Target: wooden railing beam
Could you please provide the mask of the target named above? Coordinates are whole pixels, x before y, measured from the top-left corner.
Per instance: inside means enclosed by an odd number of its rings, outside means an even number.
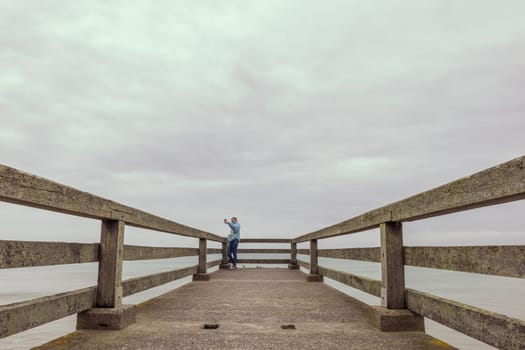
[[[0,240],[0,269],[9,268],[44,266],[66,264],[86,263],[97,262],[99,258],[99,243],[93,243],[89,244],[83,243],[45,242],[17,241],[8,241]]]
[[[238,259],[238,265],[241,264],[289,264],[291,260],[287,259]]]
[[[254,238],[256,239],[248,238],[244,238],[242,239],[241,239],[240,243],[289,243],[287,244],[291,243],[292,240],[291,239],[287,239],[267,238],[260,238],[262,239]]]
[[[451,247],[404,247],[404,261],[405,265],[457,271],[518,278],[525,278],[525,245],[519,246],[473,246]]]
[[[140,210],[67,186],[0,164],[0,201],[8,202],[72,215],[103,220],[116,220],[123,221],[126,225],[196,238],[206,238],[210,240],[221,242],[226,241],[223,237],[162,218]]]
[[[525,342],[525,321],[513,318],[447,299],[412,289],[407,289],[407,308],[413,312],[449,327],[457,331],[479,340],[500,349],[523,349]]]
[[[95,302],[96,290],[95,286],[72,291],[7,305],[0,305],[0,338],[6,337],[41,325],[50,322],[60,319],[73,314],[87,310],[93,307]]]
[[[196,248],[163,247],[133,246],[135,245],[124,245],[124,256],[123,260],[144,260],[163,259],[180,257],[191,256],[198,256],[200,251]]]
[[[292,241],[297,243],[317,239],[326,238],[369,230],[377,227],[384,222],[398,222],[411,221],[497,204],[520,200],[525,198],[525,155],[510,161],[449,183],[402,200],[371,211],[340,223],[294,238]]]

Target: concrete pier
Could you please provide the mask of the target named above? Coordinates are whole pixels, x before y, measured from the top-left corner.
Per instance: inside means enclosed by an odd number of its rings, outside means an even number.
[[[210,274],[210,281],[194,281],[175,290],[139,305],[135,323],[119,331],[97,330],[79,330],[35,349],[41,350],[54,349],[207,349],[422,349],[454,349],[448,345],[420,331],[402,332],[381,332],[370,323],[370,307],[322,283],[308,283],[304,273],[298,270],[278,269],[241,269],[233,271],[220,270]]]

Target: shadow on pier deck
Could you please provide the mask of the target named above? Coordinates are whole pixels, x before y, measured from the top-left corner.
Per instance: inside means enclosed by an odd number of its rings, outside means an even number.
[[[298,270],[276,269],[240,269],[236,271],[221,270],[211,273],[209,282],[192,282],[177,289],[140,305],[136,323],[119,331],[80,330],[35,349],[56,349],[258,349],[454,349],[448,345],[422,332],[381,332],[368,323],[368,311],[369,307],[323,283],[306,282],[304,273]],[[219,324],[218,329],[202,329],[205,324]],[[282,326],[294,325],[296,329],[283,329]]]

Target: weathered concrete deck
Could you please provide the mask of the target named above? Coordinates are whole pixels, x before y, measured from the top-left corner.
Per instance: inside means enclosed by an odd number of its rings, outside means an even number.
[[[380,332],[367,322],[367,311],[363,304],[323,283],[307,283],[303,272],[284,269],[241,269],[236,271],[220,270],[211,274],[210,282],[193,282],[140,305],[136,323],[120,331],[81,330],[36,348],[40,350],[49,349],[254,349],[427,349],[453,349],[448,345],[421,332],[398,332],[392,333]],[[219,324],[219,329],[202,329],[205,324]],[[295,324],[296,329],[282,329],[281,325]]]

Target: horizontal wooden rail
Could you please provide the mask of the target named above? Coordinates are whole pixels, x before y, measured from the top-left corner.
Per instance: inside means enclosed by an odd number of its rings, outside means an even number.
[[[95,302],[96,287],[90,287],[73,291],[35,299],[3,306],[0,306],[0,338],[8,336],[67,316],[87,310],[93,307]]]
[[[320,266],[318,268],[319,274],[323,276],[334,280],[347,285],[354,288],[375,296],[380,297],[381,295],[381,281],[376,280],[361,276]],[[304,261],[298,260],[298,264],[306,269],[310,269],[310,263]]]
[[[345,249],[324,249],[318,250],[318,257],[324,257],[342,259],[358,260],[365,261],[376,262],[380,262],[380,248],[349,248]]]
[[[188,248],[166,247],[150,247],[144,246],[124,245],[124,260],[141,260],[162,259],[179,257],[188,256],[199,256],[199,248]]]
[[[481,309],[415,290],[407,289],[406,294],[407,308],[413,312],[428,318],[495,347],[499,349],[523,349],[525,342],[525,322],[520,320]]]
[[[319,273],[324,276],[342,283],[372,295],[379,297],[381,296],[381,281],[376,280],[361,276],[345,272],[327,268],[319,266]]]
[[[395,221],[400,222],[417,220],[470,209],[519,200],[525,198],[525,157],[523,156],[510,161],[422,193],[368,212],[364,214],[331,226],[295,238],[291,241],[296,243],[311,240],[331,237],[358,232],[378,227],[381,223]]]
[[[456,271],[467,272],[518,278],[525,278],[525,246],[464,246],[460,247],[404,247],[404,264],[410,266],[423,267]],[[380,262],[380,248],[349,248],[345,249],[324,249],[317,251],[320,257]],[[310,250],[298,250],[298,254],[308,255]]]
[[[143,276],[122,281],[123,292],[123,296],[127,296],[155,287],[168,283],[175,280],[190,276],[197,273],[198,266],[197,265],[184,268],[170,271],[144,276]]]
[[[310,250],[308,249],[297,249],[297,254],[304,255],[308,255],[310,254]]]
[[[270,238],[266,239],[246,239],[242,238],[240,242],[241,244],[244,243],[291,243],[291,239],[274,239]]]
[[[238,253],[249,254],[290,254],[291,250],[289,249],[238,249]]]
[[[44,297],[22,302],[0,306],[0,338],[8,336],[64,317],[90,309],[95,305],[96,287],[91,287]],[[127,296],[179,279],[192,275],[197,272],[197,266],[191,266],[186,268],[129,279],[122,282],[123,290],[123,296]],[[208,268],[219,265],[222,260],[215,260],[207,264]]]
[[[298,259],[297,262],[298,265],[306,269],[310,269],[310,263]]]
[[[97,262],[99,258],[99,243],[90,244],[80,243],[48,242],[12,241],[0,241],[0,268],[10,268],[42,266],[83,263]],[[187,256],[198,256],[200,250],[196,248],[181,248],[155,247],[124,245],[124,260],[145,260],[173,258]],[[210,249],[212,253],[221,254],[221,249]]]
[[[217,259],[219,260],[215,260],[207,263],[206,265],[207,269],[212,268],[212,267],[220,265],[222,263],[222,259]]]
[[[0,241],[0,268],[12,268],[53,265],[83,263],[97,262],[99,258],[99,244],[64,243],[58,242],[40,242],[18,241]]]
[[[288,264],[290,263],[290,259],[238,259],[238,264]]]
[[[404,261],[405,265],[424,267],[466,272],[521,278],[525,278],[525,246],[466,246],[464,247],[404,247]]]
[[[222,249],[212,248],[208,248],[207,250],[207,254],[222,254]]]
[[[127,225],[185,236],[208,239],[214,241],[224,242],[225,238],[217,235],[171,221],[131,207],[100,197],[33,175],[0,164],[0,201],[8,202],[72,215],[103,220],[108,219],[124,221]]]

